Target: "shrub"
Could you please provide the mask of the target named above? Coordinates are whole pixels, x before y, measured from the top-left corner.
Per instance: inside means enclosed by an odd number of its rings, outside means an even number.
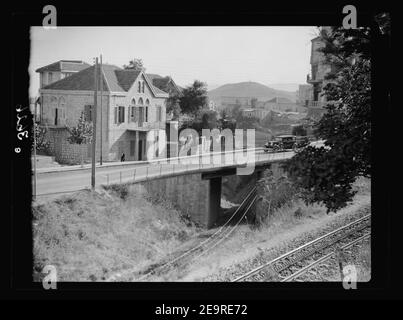
[[[129,194],[129,186],[126,184],[113,184],[105,186],[102,187],[106,190],[109,190],[113,192],[122,199],[125,200],[126,200]]]
[[[272,215],[274,211],[280,208],[298,198],[298,190],[292,183],[285,174],[276,174],[271,170],[266,170],[263,177],[257,182],[257,190],[258,196],[256,204],[256,210],[254,222],[258,226]]]

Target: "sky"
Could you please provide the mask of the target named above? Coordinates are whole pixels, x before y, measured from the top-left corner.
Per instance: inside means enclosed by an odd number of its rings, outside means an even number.
[[[121,67],[134,58],[142,59],[146,72],[171,76],[177,84],[183,87],[189,85],[196,79],[207,83],[210,89],[229,83],[252,81],[280,89],[292,88],[293,85],[306,83],[306,76],[309,72],[310,40],[315,37],[315,27],[246,27],[61,27],[46,30],[41,27],[31,27],[31,51],[29,71],[31,76],[30,95],[37,96],[39,86],[39,73],[34,73],[36,69],[60,60],[82,60],[93,65],[94,58],[102,54],[103,62]]]

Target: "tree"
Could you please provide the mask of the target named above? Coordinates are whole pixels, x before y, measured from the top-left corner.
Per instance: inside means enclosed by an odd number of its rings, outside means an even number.
[[[91,122],[86,121],[84,116],[84,112],[82,112],[80,118],[79,118],[76,126],[75,127],[71,127],[67,126],[68,132],[69,130],[70,135],[67,139],[68,142],[72,144],[76,144],[80,145],[90,143],[92,142],[93,128],[93,126]],[[83,153],[81,150],[81,166],[83,166]]]
[[[40,152],[44,152],[47,153],[49,149],[50,145],[50,142],[46,139],[47,131],[46,127],[42,126],[35,122],[33,128],[35,135],[36,151]],[[34,145],[32,145],[33,149]]]
[[[207,92],[207,85],[199,80],[195,80],[193,84],[183,89],[182,94],[179,101],[180,108],[183,113],[192,115],[196,115],[203,107],[207,106],[208,101]]]
[[[257,102],[258,102],[257,98],[252,98],[251,101],[251,106],[252,108],[256,108],[257,106]]]
[[[371,67],[368,48],[368,29],[347,30],[339,28],[326,35],[326,45],[323,51],[327,60],[337,62],[330,77],[333,80],[324,87],[324,93],[328,101],[326,108],[327,112],[323,116],[314,126],[314,135],[325,141],[325,146],[320,148],[309,146],[297,153],[285,166],[297,186],[301,188],[303,197],[307,203],[321,202],[325,204],[328,212],[337,210],[346,206],[352,199],[355,193],[351,186],[358,176],[371,177],[371,118]]]
[[[167,105],[167,113],[172,113],[173,117],[173,120],[177,120],[178,119],[181,112],[180,103],[180,95],[175,94],[171,94],[167,100],[166,107]]]
[[[218,125],[217,112],[212,110],[205,110],[201,111],[199,116],[201,120],[202,128],[205,129],[210,129],[210,130],[218,127]]]
[[[145,71],[145,69],[143,65],[142,59],[138,59],[134,58],[133,60],[129,61],[129,63],[128,65],[124,65],[123,68],[127,70],[144,71]]]
[[[307,135],[307,131],[305,127],[302,125],[297,125],[292,128],[292,135],[301,136],[305,136]]]

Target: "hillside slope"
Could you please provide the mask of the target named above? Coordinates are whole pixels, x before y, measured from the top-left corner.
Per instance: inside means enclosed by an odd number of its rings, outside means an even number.
[[[262,84],[254,82],[240,82],[242,83],[226,84],[208,92],[208,96],[212,99],[213,98],[228,97],[255,97],[263,101],[271,99],[275,97],[283,97],[292,100],[294,103],[296,99],[296,93],[287,91],[277,90],[270,88]]]

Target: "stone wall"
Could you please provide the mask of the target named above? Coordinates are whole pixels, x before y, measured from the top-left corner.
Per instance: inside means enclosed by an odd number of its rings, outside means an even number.
[[[87,92],[59,90],[41,90],[42,101],[41,114],[41,125],[48,127],[48,136],[52,146],[50,151],[52,155],[56,157],[56,150],[53,146],[56,142],[60,144],[65,142],[68,135],[66,125],[73,127],[75,126],[82,113],[85,109],[85,105],[92,105],[94,102],[94,92]],[[109,93],[104,92],[102,97],[102,156],[104,161],[111,161],[116,160],[115,155],[109,158],[110,143],[109,142],[109,124],[108,120],[109,106]],[[101,148],[100,144],[101,134],[101,111],[100,106],[101,96],[100,93],[98,97],[97,128],[96,158],[99,162]],[[66,117],[58,127],[52,124],[53,108],[58,108],[65,111],[61,113]],[[63,101],[62,106],[58,101]],[[52,104],[53,100],[57,104]]]
[[[50,142],[49,150],[51,155],[53,155],[56,161],[62,164],[80,164],[82,156],[85,162],[91,160],[91,144],[76,145],[78,144],[70,144],[67,140],[69,133],[66,128],[48,128],[47,135],[46,139]]]
[[[211,226],[215,218],[210,212],[212,208],[210,202],[211,195],[210,180],[202,180],[200,172],[197,174],[190,174],[182,175],[166,178],[156,179],[140,183],[139,185],[144,186],[150,196],[156,199],[164,199],[169,201],[177,207],[184,215],[188,215],[194,221],[207,227]],[[212,188],[216,191],[221,189],[217,188]]]

